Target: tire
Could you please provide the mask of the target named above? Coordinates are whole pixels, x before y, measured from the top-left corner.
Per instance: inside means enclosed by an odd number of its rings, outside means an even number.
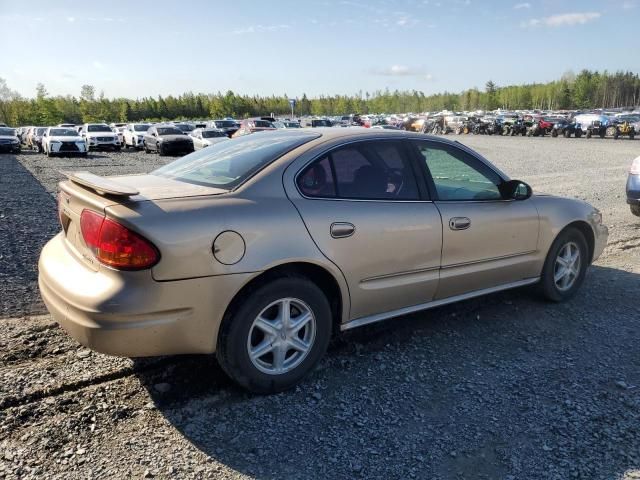
[[[606,130],[604,130],[600,129],[599,136],[602,140],[603,137],[604,139],[606,135]]]
[[[555,129],[554,128],[551,132],[551,136],[554,138],[558,137],[558,131]],[[565,136],[566,138],[566,133],[564,134]]]
[[[613,134],[613,138],[617,140],[619,137],[619,133],[617,129],[616,129],[614,133]]]
[[[636,216],[640,217],[640,205],[630,205],[630,209],[632,214]]]
[[[615,138],[617,138],[616,133],[617,132],[617,128],[613,127],[608,127],[605,131],[605,135],[608,136],[612,136]]]
[[[583,282],[589,262],[588,254],[589,250],[585,237],[580,231],[572,227],[569,227],[562,231],[553,243],[547,255],[542,272],[540,286],[545,299],[555,302],[563,301],[569,298],[575,294]],[[561,277],[557,283],[554,276],[562,271],[562,265],[557,264],[559,256],[566,256],[567,251],[566,248],[575,248],[579,252],[577,273],[571,273],[567,276]],[[562,283],[567,280],[566,289],[562,287]]]
[[[115,147],[114,146],[114,151],[116,152],[120,152],[121,148],[119,145]]]
[[[563,135],[565,138],[569,138],[571,137],[571,133],[569,129],[565,129],[563,133]]]
[[[589,139],[592,137],[592,131],[590,130],[588,130],[586,134],[586,138]]]
[[[575,137],[577,138],[581,138],[582,134],[582,130],[581,129],[577,129],[575,132]]]
[[[280,392],[291,388],[310,372],[325,353],[331,336],[332,316],[328,300],[322,291],[312,282],[305,277],[295,276],[286,276],[262,285],[233,305],[225,315],[218,338],[216,355],[222,368],[235,382],[254,393],[265,394]],[[254,326],[254,322],[259,316],[268,317],[268,312],[272,309],[279,313],[281,306],[277,303],[285,299],[290,300],[293,307],[289,310],[294,313],[296,304],[308,309],[315,323],[308,322],[299,332],[292,334],[300,340],[299,334],[309,335],[309,348],[305,354],[290,347],[285,347],[284,355],[286,359],[292,360],[297,353],[298,357],[285,373],[270,373],[264,369],[270,369],[276,360],[277,345],[270,344],[272,351],[265,353],[256,360],[251,360],[249,350],[253,343],[269,342],[267,335],[258,327]],[[280,339],[275,329],[273,340]],[[309,330],[314,331],[311,336]],[[268,323],[271,329],[273,324]]]
[[[146,154],[150,154],[151,153],[148,147],[146,142],[143,142],[143,148]]]
[[[634,140],[635,136],[635,133],[634,132],[630,132],[629,134],[629,138],[630,140]]]
[[[163,156],[165,155],[164,150],[161,144],[156,144],[157,152],[159,156]]]

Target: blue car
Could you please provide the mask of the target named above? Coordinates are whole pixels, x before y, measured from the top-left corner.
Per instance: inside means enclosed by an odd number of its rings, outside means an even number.
[[[630,206],[632,214],[640,217],[640,157],[638,157],[633,161],[628,178],[626,188],[627,202]]]

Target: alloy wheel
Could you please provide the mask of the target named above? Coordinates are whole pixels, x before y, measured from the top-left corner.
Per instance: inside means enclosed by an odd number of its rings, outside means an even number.
[[[558,290],[563,292],[569,290],[575,283],[580,273],[581,261],[580,249],[576,243],[572,242],[567,242],[560,250],[556,258],[554,266],[554,282]]]
[[[272,375],[280,375],[290,371],[300,365],[312,349],[316,334],[316,319],[310,307],[301,300],[293,298],[283,298],[273,302],[263,309],[253,322],[250,328],[247,343],[247,350],[252,364],[261,372]]]

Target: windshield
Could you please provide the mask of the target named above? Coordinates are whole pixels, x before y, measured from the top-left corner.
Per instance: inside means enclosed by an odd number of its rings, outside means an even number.
[[[146,124],[143,124],[139,125],[134,125],[134,131],[142,132],[146,132],[150,127],[150,125]]]
[[[89,132],[108,132],[113,133],[112,129],[107,125],[88,125],[87,130]]]
[[[234,128],[235,126],[235,122],[231,121],[225,121],[215,121],[213,122],[214,124],[217,128],[230,128],[228,127]]]
[[[40,127],[36,129],[36,135],[40,136],[46,131],[46,127]]]
[[[273,128],[273,125],[270,123],[272,122],[261,120],[255,120],[254,123],[254,127],[259,128]]]
[[[64,128],[54,128],[56,129],[51,129],[49,133],[49,136],[78,136],[77,132],[75,130]]]
[[[328,120],[312,120],[312,127],[324,127],[322,126],[330,127],[332,126],[331,122]]]
[[[202,137],[205,138],[225,137],[228,136],[223,132],[202,130]]]
[[[301,128],[300,124],[296,122],[284,122],[287,129],[288,128]]]
[[[0,127],[0,136],[15,136],[14,130],[10,128],[8,128]]]
[[[158,135],[180,135],[184,133],[178,128],[174,127],[161,127],[157,128]]]
[[[230,189],[241,183],[262,168],[293,149],[318,137],[320,135],[309,134],[270,132],[265,134],[246,136],[226,142],[222,142],[190,154],[155,171],[152,174],[185,182],[214,187]]]
[[[186,124],[178,124],[174,126],[179,129],[183,132],[191,132],[194,128],[193,126]]]

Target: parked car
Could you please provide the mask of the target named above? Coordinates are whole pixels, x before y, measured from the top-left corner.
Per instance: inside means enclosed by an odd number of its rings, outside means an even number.
[[[590,138],[595,135],[603,139],[606,135],[606,131],[610,121],[609,117],[598,114],[581,114],[574,117],[576,123],[580,125],[582,131],[586,138]]]
[[[109,125],[101,123],[87,123],[82,126],[80,134],[86,141],[88,150],[106,150],[119,151],[121,147],[120,139],[117,133],[115,133]]]
[[[47,129],[47,127],[36,127],[33,132],[30,140],[31,148],[38,151],[39,153],[43,153],[42,142],[43,135]]]
[[[0,153],[21,153],[21,143],[14,129],[6,127],[0,127]]]
[[[291,121],[276,121],[271,124],[277,129],[286,129],[297,128],[301,128],[301,127],[300,123]]]
[[[123,147],[124,145],[124,131],[126,128],[127,123],[111,123],[110,126],[114,132],[118,135],[119,143],[120,141],[120,146]]]
[[[55,320],[86,347],[109,354],[138,357],[143,356],[215,352],[224,371],[245,388],[262,394],[291,388],[319,363],[333,333],[402,315],[511,288],[536,284],[547,299],[558,302],[570,298],[581,286],[589,265],[603,252],[608,234],[597,209],[580,200],[535,194],[524,181],[510,179],[480,155],[457,142],[404,132],[338,128],[322,130],[283,130],[246,136],[197,151],[146,175],[101,177],[85,173],[73,174],[59,185],[60,219],[64,229],[43,248],[39,263],[39,285],[44,302]]]
[[[127,148],[131,147],[132,148],[143,149],[143,144],[144,136],[151,125],[147,123],[129,123],[125,128],[123,134],[124,147]]]
[[[143,147],[146,153],[157,152],[160,156],[167,155],[173,155],[186,154],[194,151],[194,144],[192,138],[175,126],[171,125],[159,125],[150,127],[144,136]]]
[[[250,118],[242,121],[239,129],[233,134],[233,138],[250,134],[258,132],[265,131],[275,130],[275,128],[271,122],[269,121],[258,118]]]
[[[65,128],[69,128],[74,129],[77,127],[75,124],[69,123],[60,123],[62,124],[58,124],[57,127]]]
[[[630,169],[627,181],[626,188],[627,203],[630,205],[631,213],[640,217],[640,157],[637,157],[633,162]]]
[[[196,128],[194,124],[185,122],[176,122],[172,124],[177,128],[180,129],[183,133],[188,134],[190,133]]]
[[[564,136],[566,138],[570,138],[573,134],[576,138],[580,138],[582,135],[582,130],[579,125],[574,122],[564,119],[558,119],[554,124],[550,132],[552,137]]]
[[[230,137],[236,132],[239,128],[235,121],[226,119],[224,120],[215,120],[207,122],[206,128],[214,128],[222,130]]]
[[[55,155],[75,155],[86,156],[88,151],[87,143],[84,138],[77,133],[75,129],[60,127],[48,127],[43,134],[42,141],[42,149],[47,157],[51,157]]]
[[[301,121],[301,126],[309,128],[328,127],[332,127],[333,125],[334,124],[330,121],[332,120],[324,119],[305,119]]]
[[[210,128],[198,128],[193,130],[190,135],[192,139],[194,149],[197,150],[225,141],[231,140],[223,130]]]

